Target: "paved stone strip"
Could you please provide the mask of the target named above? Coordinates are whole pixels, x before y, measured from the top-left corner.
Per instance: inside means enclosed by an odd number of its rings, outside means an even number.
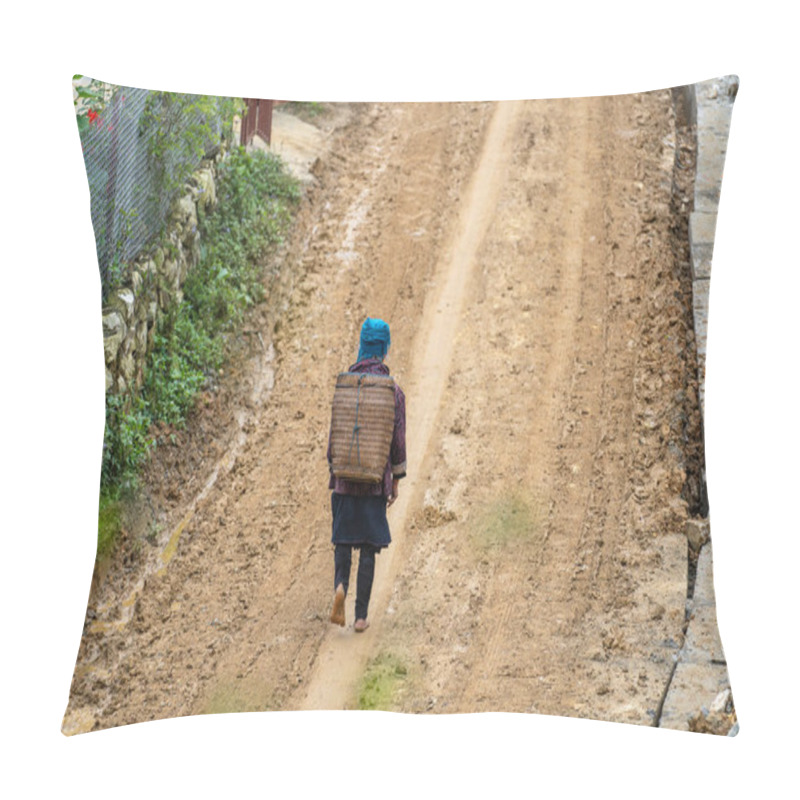
[[[694,599],[690,603],[690,619],[683,645],[679,654],[675,672],[663,708],[659,726],[665,728],[684,730],[691,728],[701,715],[707,718],[717,699],[731,688],[718,628],[712,572],[712,549],[709,541],[703,546],[699,556]]]
[[[704,418],[704,395],[709,287],[717,215],[731,115],[738,82],[736,75],[698,83],[694,85],[697,138],[697,150],[694,209],[690,216],[689,227],[694,303],[694,321],[698,354],[699,392],[701,411]]]
[[[694,203],[689,222],[689,236],[693,289],[693,311],[698,363],[699,398],[701,413],[704,419],[704,394],[710,278],[718,207],[732,110],[738,84],[737,76],[726,77],[695,84],[693,110],[696,124],[697,150]],[[689,620],[683,645],[677,659],[676,668],[665,699],[659,723],[660,727],[724,733],[729,725],[726,707],[730,697],[730,683],[718,628],[713,583],[711,542],[701,542],[694,594],[688,605]],[[738,734],[738,723],[734,723],[728,735]]]

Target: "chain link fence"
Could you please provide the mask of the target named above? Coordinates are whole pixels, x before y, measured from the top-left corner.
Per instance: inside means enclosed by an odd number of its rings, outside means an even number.
[[[104,299],[123,273],[125,266],[162,232],[172,200],[181,187],[175,183],[175,177],[190,174],[206,154],[210,156],[219,145],[224,123],[223,110],[226,99],[191,95],[171,95],[115,85],[106,91],[107,100],[97,112],[85,106],[77,109],[89,122],[79,126],[91,198],[91,211]],[[155,155],[154,141],[162,142]],[[198,130],[203,134],[198,143]]]

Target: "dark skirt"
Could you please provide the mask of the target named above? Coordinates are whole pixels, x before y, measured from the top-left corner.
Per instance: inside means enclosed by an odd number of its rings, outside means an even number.
[[[333,520],[332,527],[332,543],[354,545],[369,544],[377,548],[387,547],[391,539],[386,513],[386,498],[382,495],[357,496],[340,494],[333,492],[331,498]]]

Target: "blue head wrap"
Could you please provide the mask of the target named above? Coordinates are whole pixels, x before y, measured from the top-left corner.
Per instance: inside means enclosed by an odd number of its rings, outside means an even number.
[[[360,337],[360,346],[358,356],[358,362],[371,357],[383,358],[386,354],[391,343],[389,326],[384,320],[367,318],[363,324]]]

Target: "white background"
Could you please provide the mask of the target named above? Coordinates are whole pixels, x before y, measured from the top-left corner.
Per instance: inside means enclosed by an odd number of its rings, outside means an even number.
[[[2,299],[2,589],[3,789],[14,786],[12,797],[161,797],[340,796],[362,791],[381,796],[595,796],[636,797],[789,795],[797,740],[796,632],[797,522],[793,510],[798,442],[794,372],[797,362],[797,162],[795,26],[777,2],[749,4],[744,18],[728,3],[521,3],[451,4],[434,3],[284,3],[191,5],[177,8],[162,2],[15,5],[4,11],[2,56],[4,77]],[[742,728],[735,740],[574,719],[499,714],[435,717],[333,712],[230,715],[146,723],[67,739],[60,733],[88,595],[95,545],[104,390],[99,281],[84,167],[72,107],[73,72],[125,85],[190,92],[316,100],[419,100],[500,99],[621,93],[669,87],[736,72],[742,83],[734,109],[714,255],[708,354],[706,444],[719,623]]]

